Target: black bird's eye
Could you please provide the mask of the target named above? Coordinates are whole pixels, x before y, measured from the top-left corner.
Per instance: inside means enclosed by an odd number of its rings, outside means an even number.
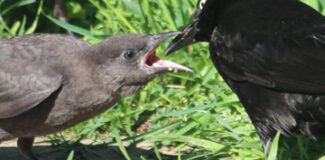
[[[128,50],[130,51],[124,51],[123,56],[126,60],[134,60],[136,56],[136,53],[134,51]]]
[[[203,9],[204,5],[206,2],[206,0],[202,0],[199,2],[199,6],[198,4],[199,9]]]
[[[195,18],[199,18],[200,15],[202,10],[203,10],[205,4],[207,0],[201,0],[199,1],[198,1],[196,9],[194,15]]]

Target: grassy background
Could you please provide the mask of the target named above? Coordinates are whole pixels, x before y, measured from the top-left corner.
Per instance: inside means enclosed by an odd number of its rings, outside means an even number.
[[[96,142],[108,144],[118,143],[121,151],[126,159],[245,159],[264,159],[264,154],[258,136],[246,113],[235,95],[228,87],[217,72],[209,58],[208,49],[208,44],[197,44],[181,50],[167,58],[188,66],[192,67],[195,73],[188,73],[176,74],[170,73],[155,79],[144,89],[136,95],[124,99],[104,113],[88,121],[78,125],[61,133],[47,136],[53,144],[68,144],[85,139],[91,139]],[[92,43],[97,43],[108,36],[123,33],[149,33],[153,34],[168,31],[181,30],[191,19],[197,0],[66,0],[65,3],[69,25],[52,18],[53,1],[19,0],[0,0],[0,38],[7,38],[29,33],[66,33],[66,29],[73,31],[76,35]],[[325,145],[321,141],[316,143],[305,137],[298,136],[284,142],[278,153],[280,159],[316,159],[324,155]],[[149,142],[153,144],[154,158],[150,157],[145,151],[140,157],[130,157],[121,141],[127,142],[132,146],[142,142]],[[325,14],[325,0],[303,0],[304,2]],[[166,158],[158,150],[163,147],[167,147],[177,154],[173,157]],[[158,56],[163,57],[163,51],[169,43],[164,43],[158,50]],[[277,146],[274,146],[274,154],[277,150]]]

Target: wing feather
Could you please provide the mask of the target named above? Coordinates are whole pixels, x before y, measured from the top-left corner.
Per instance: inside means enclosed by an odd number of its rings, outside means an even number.
[[[21,114],[31,109],[39,104],[61,87],[63,82],[64,68],[60,59],[71,52],[83,54],[83,52],[78,52],[90,46],[90,44],[85,41],[76,38],[72,36],[56,34],[32,34],[30,35],[25,35],[9,39],[4,39],[0,40],[0,118],[10,118]]]
[[[249,35],[242,36],[238,35],[235,37],[225,36],[222,38],[216,38],[212,45],[211,50],[214,61],[219,61],[215,64],[218,64],[221,71],[233,80],[247,81],[266,87],[289,92],[307,93],[314,94],[325,94],[325,26],[321,26],[310,29],[311,30],[298,31],[279,37],[272,35],[268,35],[256,33],[248,33]],[[217,35],[221,33],[214,33]]]
[[[31,109],[36,106],[48,97],[54,92],[61,86],[61,76],[49,77],[44,74],[42,75],[33,75],[33,74],[21,76],[13,76],[8,73],[0,72],[0,86],[2,86],[0,89],[0,118],[8,118],[16,116],[21,114]],[[36,76],[39,78],[37,79],[34,77]]]

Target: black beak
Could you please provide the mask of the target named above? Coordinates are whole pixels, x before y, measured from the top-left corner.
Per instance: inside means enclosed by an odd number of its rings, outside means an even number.
[[[187,26],[186,26],[184,30],[170,43],[165,52],[165,54],[166,56],[186,46],[191,44],[196,43],[195,35],[199,32],[199,29],[197,27],[198,21],[199,20],[195,19]]]

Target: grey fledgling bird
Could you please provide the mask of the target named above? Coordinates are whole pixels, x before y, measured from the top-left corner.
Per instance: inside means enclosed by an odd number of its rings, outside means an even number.
[[[37,159],[31,152],[33,141],[35,136],[40,136],[58,132],[70,127],[95,116],[109,108],[122,98],[134,94],[146,85],[145,84],[154,78],[166,72],[191,72],[190,69],[173,62],[159,59],[154,52],[161,42],[178,33],[176,32],[169,32],[156,35],[132,34],[124,34],[111,37],[96,45],[92,45],[82,40],[66,35],[44,34],[26,35],[10,39],[4,39],[0,40],[0,142],[18,137],[19,138],[17,144],[20,151],[26,158],[34,160]]]

